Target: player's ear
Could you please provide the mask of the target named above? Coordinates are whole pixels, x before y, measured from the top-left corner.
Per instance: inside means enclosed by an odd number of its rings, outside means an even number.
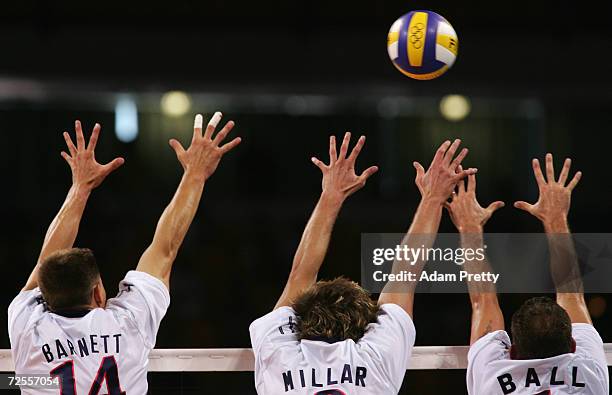
[[[515,360],[517,359],[516,347],[515,349],[514,345],[511,345],[509,350],[510,354],[510,359]]]
[[[101,279],[100,279],[93,289],[92,294],[95,307],[99,307],[104,308],[106,304],[106,293],[102,282]]]
[[[571,342],[571,346],[570,351],[571,353],[575,353],[576,351],[576,343],[573,337],[572,336]]]

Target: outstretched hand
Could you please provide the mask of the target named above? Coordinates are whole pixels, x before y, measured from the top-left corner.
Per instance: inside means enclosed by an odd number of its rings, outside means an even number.
[[[416,175],[415,182],[421,194],[423,199],[430,199],[442,205],[450,196],[458,182],[467,176],[476,173],[478,169],[472,168],[465,170],[457,171],[468,152],[468,148],[463,148],[457,156],[453,158],[462,140],[456,139],[452,144],[447,140],[439,147],[427,171],[425,171],[422,165],[418,162],[413,163],[416,170]]]
[[[347,157],[351,135],[350,131],[345,134],[338,156],[335,136],[330,136],[329,150],[330,162],[326,164],[314,157],[311,158],[312,162],[323,172],[322,188],[324,193],[339,199],[343,200],[360,189],[365,185],[368,178],[378,170],[378,166],[372,166],[368,168],[358,176],[355,171],[355,163],[360,152],[365,142],[365,136],[361,136],[353,149]]]
[[[470,174],[467,179],[467,188],[464,180],[459,181],[457,187],[457,191],[452,193],[451,201],[444,204],[450,215],[452,221],[459,232],[481,232],[483,227],[495,211],[505,206],[503,201],[492,202],[487,208],[482,207],[478,201],[476,195],[476,174]],[[457,170],[462,171],[461,166]]]
[[[75,146],[68,132],[64,132],[63,135],[68,148],[69,154],[62,150],[61,155],[71,167],[73,185],[77,187],[83,187],[92,190],[101,184],[106,177],[124,163],[124,159],[119,157],[106,164],[102,164],[98,163],[95,157],[95,151],[101,127],[98,123],[95,124],[89,142],[86,147],[85,139],[80,121],[78,119],[75,123],[76,140],[77,144]]]
[[[169,143],[176,153],[178,159],[186,173],[203,180],[208,179],[215,171],[223,155],[231,150],[242,142],[240,137],[235,138],[226,144],[221,145],[228,134],[233,128],[235,124],[231,119],[213,138],[213,134],[222,116],[222,112],[215,112],[208,124],[204,133],[202,133],[203,122],[203,118],[201,114],[196,115],[194,123],[194,131],[191,144],[188,149],[184,149],[180,142],[175,139],[171,139]]]
[[[553,156],[549,152],[546,156],[546,179],[543,174],[538,159],[533,159],[532,164],[534,173],[539,189],[539,197],[536,203],[532,204],[522,201],[515,202],[514,206],[533,215],[545,223],[549,223],[558,220],[566,220],[569,211],[571,200],[571,193],[581,179],[582,174],[579,170],[574,176],[568,184],[567,182],[571,165],[571,159],[566,158],[558,179],[556,181],[553,163]]]

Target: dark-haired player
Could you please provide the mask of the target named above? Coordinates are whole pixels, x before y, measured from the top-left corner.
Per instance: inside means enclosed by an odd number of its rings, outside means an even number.
[[[609,395],[609,380],[602,340],[592,324],[584,299],[582,283],[576,255],[567,220],[572,191],[581,177],[580,171],[567,183],[571,162],[567,158],[559,177],[555,179],[552,154],[546,154],[546,179],[542,173],[538,159],[533,159],[533,168],[540,192],[537,203],[516,202],[515,207],[526,211],[541,220],[547,234],[551,258],[550,267],[557,290],[556,301],[545,297],[533,298],[525,302],[512,318],[512,341],[504,329],[504,321],[493,284],[468,283],[472,307],[471,344],[468,356],[467,386],[470,395],[521,394],[576,394]],[[451,203],[447,205],[453,221],[461,234],[462,246],[466,248],[479,248],[483,246],[482,228],[495,210],[503,206],[503,202],[495,202],[485,209],[476,201],[476,176],[470,176],[466,187],[461,181]],[[465,262],[465,271],[481,272],[486,262]]]
[[[129,271],[119,286],[119,294],[114,298],[107,300],[96,261],[90,250],[72,248],[86,203],[93,189],[99,185],[109,173],[124,162],[119,158],[106,165],[97,164],[94,153],[100,129],[97,123],[87,146],[79,121],[76,122],[76,147],[67,133],[63,133],[70,153],[61,153],[72,169],[73,184],[63,206],[49,228],[37,264],[23,289],[10,305],[8,311],[8,322],[12,353],[17,374],[36,374],[57,377],[60,389],[22,388],[22,393],[28,394],[93,395],[97,394],[120,395],[147,394],[147,365],[149,352],[154,347],[157,331],[170,302],[168,287],[171,269],[179,248],[197,210],[206,180],[213,174],[222,156],[240,142],[238,138],[224,145],[220,145],[234,125],[231,121],[213,138],[213,131],[222,116],[216,112],[202,134],[202,115],[196,115],[193,138],[190,146],[186,151],[176,139],[169,141],[185,171],[174,197],[161,216],[152,242],[142,256],[135,271]]]
[[[351,152],[349,152],[350,133],[346,133],[338,154],[335,137],[331,136],[329,149],[330,161],[328,165],[313,157],[313,162],[323,173],[322,193],[302,236],[285,289],[272,312],[254,321],[249,328],[255,357],[255,381],[258,394],[378,395],[399,393],[414,343],[416,332],[411,318],[414,295],[414,289],[384,289],[377,303],[373,302],[367,292],[354,282],[341,278],[330,281],[317,281],[318,272],[327,251],[334,223],[346,198],[364,186],[368,178],[378,170],[372,166],[359,175],[355,174],[355,163],[365,141],[365,136],[360,138]],[[458,180],[475,171],[471,169],[456,175],[456,170],[467,153],[466,148],[454,157],[460,143],[457,139],[452,145],[448,140],[438,150],[427,172],[416,162],[417,175],[416,182],[422,194],[422,199],[407,236],[407,244],[420,246],[426,241],[412,239],[420,234],[436,235],[444,204],[452,192]]]

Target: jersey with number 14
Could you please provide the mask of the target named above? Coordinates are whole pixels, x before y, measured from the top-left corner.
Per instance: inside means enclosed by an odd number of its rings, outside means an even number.
[[[22,389],[22,394],[89,395],[103,394],[114,395],[134,395],[147,393],[147,367],[149,351],[154,347],[156,335],[161,321],[169,305],[170,299],[166,286],[159,280],[143,272],[130,271],[119,285],[119,294],[114,298],[108,300],[106,308],[99,308],[87,311],[51,312],[46,309],[39,289],[23,291],[13,300],[8,310],[9,333],[16,374],[49,375],[58,379],[60,388]]]

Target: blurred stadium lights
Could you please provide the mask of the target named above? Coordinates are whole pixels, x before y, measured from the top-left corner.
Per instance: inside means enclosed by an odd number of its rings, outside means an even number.
[[[275,112],[279,108],[284,105],[286,105],[286,99],[278,95],[270,94],[253,94],[250,99],[252,102],[254,111],[258,113],[270,113]]]
[[[182,91],[137,90],[125,92],[137,102],[140,121],[144,122],[143,117],[160,112],[171,121],[196,112],[207,113],[222,109],[225,113],[262,114],[287,114],[295,116],[322,116],[340,114],[374,115],[389,121],[404,117],[434,119],[446,114],[453,120],[461,119],[469,115],[478,118],[501,118],[524,119],[531,121],[544,118],[547,114],[541,99],[528,96],[502,96],[481,93],[468,99],[457,95],[446,96],[441,100],[433,93],[410,94],[398,92],[394,86],[382,84],[348,90],[333,84],[316,86],[316,94],[311,86],[293,86],[291,90],[265,85],[244,87],[228,85],[210,85],[206,91],[194,87],[189,94]],[[81,83],[49,82],[0,77],[0,106],[13,108],[28,103],[34,103],[77,111],[89,110],[115,112],[119,92],[100,86]]]
[[[171,91],[164,94],[161,99],[161,107],[162,113],[168,116],[175,117],[179,117],[184,115],[188,113],[192,106],[192,102],[190,97],[187,93],[180,91]]]
[[[334,100],[328,96],[322,95],[290,95],[284,99],[284,109],[287,114],[296,116],[303,115],[322,115],[332,113]]]
[[[290,96],[285,100],[284,107],[286,112],[291,115],[302,115],[306,113],[308,105],[304,97],[300,96]]]
[[[415,115],[415,103],[412,97],[398,96],[388,96],[390,97],[385,97],[379,100],[377,104],[377,112],[382,118],[389,119],[395,118],[399,116],[411,116]]]
[[[0,78],[0,100],[26,100],[37,101],[45,98],[45,90],[43,85],[36,81],[32,80],[9,78]]]
[[[117,101],[115,108],[115,133],[117,137],[121,142],[128,143],[134,141],[138,135],[138,110],[134,99],[129,96],[121,96]]]
[[[378,102],[377,108],[378,112],[381,117],[389,119],[397,117],[400,113],[400,107],[399,102],[397,98],[385,97]]]
[[[450,94],[452,95],[447,95],[442,98],[439,105],[440,111],[443,117],[450,121],[456,122],[462,120],[468,116],[471,110],[471,104],[468,98],[462,95],[454,94]]]

